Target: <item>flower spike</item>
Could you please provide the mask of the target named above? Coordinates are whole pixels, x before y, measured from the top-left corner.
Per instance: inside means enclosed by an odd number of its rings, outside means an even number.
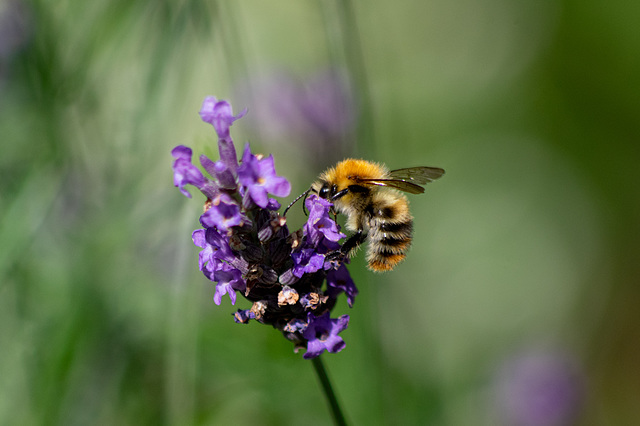
[[[305,359],[315,358],[325,351],[336,353],[345,347],[344,340],[337,335],[348,326],[348,314],[332,319],[330,315],[340,294],[344,292],[351,307],[358,292],[344,264],[337,265],[326,258],[328,254],[341,248],[340,242],[345,236],[330,215],[332,204],[328,201],[307,193],[303,204],[309,210],[309,217],[302,229],[290,234],[285,216],[279,214],[280,203],[272,197],[285,197],[290,194],[291,184],[287,179],[276,174],[274,157],[255,154],[246,143],[239,166],[230,130],[231,125],[246,114],[246,109],[234,116],[229,102],[210,96],[204,100],[200,113],[203,120],[213,125],[218,135],[219,160],[214,161],[203,155],[199,158],[206,175],[192,163],[192,149],[182,145],[173,149],[174,184],[186,197],[191,197],[185,185],[192,185],[205,195],[204,212],[200,217],[201,228],[191,233],[194,244],[201,249],[198,258],[199,268],[207,278],[215,283],[214,303],[219,306],[226,295],[234,306],[239,295],[252,304],[250,309],[241,309],[234,313],[234,321],[244,324],[253,321],[271,325],[282,332],[285,338],[293,342],[295,348],[306,348]]]

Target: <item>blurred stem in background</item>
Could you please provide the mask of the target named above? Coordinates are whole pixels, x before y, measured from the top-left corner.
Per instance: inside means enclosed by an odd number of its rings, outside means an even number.
[[[6,2],[27,14],[28,40],[8,66],[1,104],[3,133],[16,138],[2,147],[2,239],[13,252],[0,254],[5,310],[17,316],[6,322],[2,335],[14,336],[13,346],[25,352],[23,378],[29,380],[21,393],[12,395],[14,411],[2,405],[0,415],[6,420],[46,419],[52,422],[69,423],[97,413],[101,400],[113,402],[97,416],[109,424],[129,416],[143,422],[161,418],[161,410],[142,408],[144,399],[151,406],[164,407],[166,418],[176,424],[195,417],[193,405],[196,333],[193,319],[194,287],[185,281],[185,268],[173,272],[182,274],[180,284],[167,299],[170,314],[164,318],[167,342],[160,347],[166,348],[166,404],[157,404],[162,398],[154,383],[164,383],[158,376],[145,383],[145,376],[158,375],[160,332],[148,341],[151,322],[124,322],[123,316],[144,317],[149,314],[139,296],[145,287],[155,292],[144,297],[151,311],[163,302],[164,287],[154,274],[138,274],[134,271],[155,271],[145,256],[151,251],[161,258],[162,244],[154,248],[146,238],[157,234],[148,220],[145,226],[134,225],[140,218],[141,200],[150,200],[142,183],[152,174],[148,151],[161,152],[148,138],[149,121],[154,122],[166,86],[167,72],[188,31],[198,31],[198,22],[205,23],[213,15],[200,9],[202,2],[140,4],[135,2],[73,2],[53,8],[49,2]],[[106,110],[119,88],[96,76],[96,63],[121,61],[120,53],[132,47],[135,23],[146,28],[148,36],[141,57],[150,51],[149,60],[139,62],[136,76],[142,83],[137,102],[118,104],[119,110]],[[123,399],[131,392],[140,396],[129,399],[128,408],[116,409],[113,395]],[[11,364],[2,363],[9,384],[14,376]],[[166,202],[155,199],[145,205],[150,211]],[[108,75],[118,81],[120,69]],[[138,312],[131,312],[127,302],[137,306]],[[43,303],[50,293],[57,295]],[[36,254],[39,262],[29,261]],[[18,333],[26,327],[32,332]],[[137,268],[129,263],[136,258]],[[85,393],[82,400],[73,397]]]
[[[334,2],[320,1],[323,18],[332,61],[335,63],[344,62],[349,71],[350,81],[350,86],[356,89],[358,100],[357,105],[360,112],[354,145],[354,150],[375,158],[375,151],[376,145],[374,129],[374,107],[371,96],[369,81],[366,68],[363,48],[354,3],[350,0],[335,0]]]
[[[376,155],[374,104],[371,93],[364,52],[354,3],[350,0],[336,0],[332,2],[323,1],[319,2],[331,59],[335,64],[344,63],[348,71],[350,87],[354,90],[359,115],[354,140],[349,142],[353,144],[353,152],[349,156],[354,155],[369,159],[380,160]],[[379,298],[380,292],[373,286],[367,273],[352,266],[353,274],[358,285],[364,289],[357,314],[365,326],[361,329],[362,343],[366,348],[367,358],[363,361],[363,368],[369,376],[370,384],[368,388],[362,390],[366,395],[372,415],[387,424],[386,412],[387,413],[384,379],[387,369],[381,355],[376,312],[381,308]]]

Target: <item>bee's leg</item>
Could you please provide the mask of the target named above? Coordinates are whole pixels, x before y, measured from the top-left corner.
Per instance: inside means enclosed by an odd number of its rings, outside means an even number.
[[[350,258],[353,256],[361,244],[365,241],[367,234],[363,230],[359,230],[349,237],[346,242],[342,245],[340,249],[331,252],[326,255],[326,259],[333,261],[333,260],[340,261]]]
[[[365,241],[367,234],[363,230],[359,230],[349,237],[342,246],[339,251],[341,251],[345,256],[350,257],[355,253],[361,244]]]
[[[330,197],[330,201],[333,202],[338,199],[344,196],[349,192],[349,188],[346,188],[336,193]]]
[[[332,207],[331,205],[330,212],[333,216],[334,217],[333,221],[337,223],[337,213],[333,205]]]
[[[355,193],[366,193],[370,190],[363,186],[359,185],[351,185],[346,188],[338,192],[337,192],[330,197],[330,201],[334,202],[336,200],[346,195],[350,192]]]

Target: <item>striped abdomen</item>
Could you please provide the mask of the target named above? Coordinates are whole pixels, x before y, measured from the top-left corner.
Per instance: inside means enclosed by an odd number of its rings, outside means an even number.
[[[413,218],[410,213],[407,199],[402,195],[385,191],[385,193],[376,195],[368,209],[369,213],[368,251],[367,258],[369,269],[376,272],[382,272],[391,270],[406,257],[406,253],[411,245],[413,226]]]

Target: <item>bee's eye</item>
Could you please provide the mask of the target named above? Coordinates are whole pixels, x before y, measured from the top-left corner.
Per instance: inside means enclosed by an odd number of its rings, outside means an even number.
[[[326,185],[325,185],[320,189],[319,194],[319,196],[324,199],[328,199],[329,198],[330,188]]]

